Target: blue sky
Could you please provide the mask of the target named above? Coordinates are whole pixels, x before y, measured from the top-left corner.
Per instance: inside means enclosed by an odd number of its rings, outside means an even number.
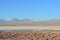
[[[37,20],[45,20],[55,18],[60,19],[60,0],[0,0],[0,19],[4,19],[8,20],[14,18],[15,17],[21,19],[30,18],[28,19]]]

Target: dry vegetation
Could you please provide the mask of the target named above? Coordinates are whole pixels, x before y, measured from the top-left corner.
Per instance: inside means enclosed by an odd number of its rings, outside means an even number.
[[[60,40],[60,31],[49,31],[47,32],[0,32],[0,40]]]

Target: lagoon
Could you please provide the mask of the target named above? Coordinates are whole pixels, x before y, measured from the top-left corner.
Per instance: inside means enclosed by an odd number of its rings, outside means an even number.
[[[32,29],[41,30],[60,30],[60,26],[0,26],[0,30],[24,30],[24,29],[28,30]]]

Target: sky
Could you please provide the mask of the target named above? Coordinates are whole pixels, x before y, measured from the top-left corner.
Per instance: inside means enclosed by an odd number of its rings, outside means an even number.
[[[11,19],[16,17],[17,18],[22,19],[29,18],[27,19],[38,20],[44,20],[51,19],[55,18],[60,19],[60,0],[0,0],[0,19],[10,20]]]

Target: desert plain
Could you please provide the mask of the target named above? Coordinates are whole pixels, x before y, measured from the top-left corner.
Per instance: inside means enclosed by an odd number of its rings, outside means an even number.
[[[0,40],[60,40],[60,26],[0,26]],[[17,33],[17,31],[18,31],[18,32]]]

